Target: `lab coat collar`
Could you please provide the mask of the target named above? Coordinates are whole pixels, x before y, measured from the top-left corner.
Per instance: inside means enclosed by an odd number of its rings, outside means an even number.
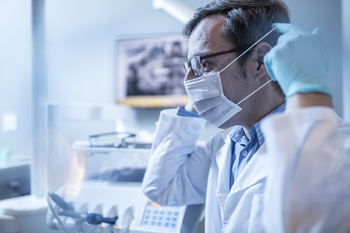
[[[248,187],[252,184],[256,182],[267,175],[267,165],[265,161],[265,144],[263,144],[251,159],[242,173],[237,179],[231,189],[231,191],[239,191],[241,187],[241,189]],[[230,137],[225,137],[225,143],[218,152],[216,157],[216,161],[218,166],[219,173],[218,188],[218,193],[227,195],[230,192],[229,182],[230,180],[231,169],[230,165],[232,153],[232,146]]]

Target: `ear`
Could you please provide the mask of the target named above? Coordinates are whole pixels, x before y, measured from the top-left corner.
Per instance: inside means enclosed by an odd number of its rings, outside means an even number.
[[[261,42],[254,48],[253,57],[252,56],[253,60],[252,67],[255,73],[255,75],[253,75],[257,78],[261,78],[264,77],[267,73],[264,63],[263,64],[264,57],[270,50],[272,48],[271,45],[265,42]]]

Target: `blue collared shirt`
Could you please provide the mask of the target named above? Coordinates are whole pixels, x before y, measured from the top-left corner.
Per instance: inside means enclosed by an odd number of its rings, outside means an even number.
[[[231,165],[230,187],[232,187],[235,180],[236,180],[248,163],[253,156],[265,141],[264,136],[261,130],[261,121],[254,125],[249,129],[250,141],[246,136],[242,126],[237,126],[230,134],[232,150]],[[278,107],[265,117],[265,118],[277,113],[285,111],[285,103],[284,103]]]
[[[177,110],[177,116],[181,116],[192,117],[201,117],[200,115],[194,112],[191,112],[184,109],[184,107],[178,107]]]

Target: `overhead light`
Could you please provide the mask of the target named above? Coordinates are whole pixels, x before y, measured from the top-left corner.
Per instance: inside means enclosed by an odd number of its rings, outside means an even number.
[[[153,8],[159,10],[157,9],[161,9],[165,11],[174,17],[181,22],[185,24],[186,23],[191,19],[195,11],[191,9],[177,0],[153,0]]]

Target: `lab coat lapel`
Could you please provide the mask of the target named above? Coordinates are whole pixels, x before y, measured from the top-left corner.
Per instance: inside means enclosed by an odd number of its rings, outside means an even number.
[[[239,176],[237,180],[234,183],[231,189],[229,194],[230,196],[237,192],[247,188],[251,186],[263,178],[267,176],[268,168],[268,164],[266,160],[266,152],[265,154],[266,148],[264,143],[251,159],[243,171]]]
[[[224,146],[219,150],[217,155],[216,160],[218,167],[218,174],[219,174],[217,187],[216,194],[220,207],[222,214],[223,212],[223,208],[225,204],[226,199],[229,193],[229,186],[231,170],[230,168],[232,152],[231,145],[231,139],[228,137],[226,137]]]

